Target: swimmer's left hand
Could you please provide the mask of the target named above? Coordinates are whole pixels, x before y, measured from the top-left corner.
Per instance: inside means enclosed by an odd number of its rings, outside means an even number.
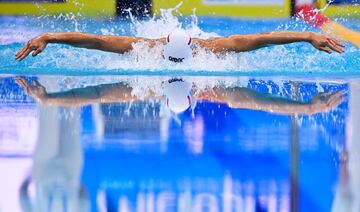
[[[314,97],[309,106],[309,114],[314,114],[318,113],[327,112],[335,108],[344,101],[344,91],[339,91],[335,93],[327,92],[320,93]]]
[[[326,52],[330,54],[334,51],[340,53],[344,53],[344,45],[342,42],[327,35],[324,35],[316,33],[311,33],[310,36],[310,40],[309,42],[318,50]]]
[[[24,89],[27,94],[35,99],[40,102],[44,102],[48,96],[48,95],[44,86],[43,86],[36,80],[35,79],[31,85],[26,79],[18,77],[18,78],[15,80],[18,85]]]
[[[23,60],[25,58],[33,51],[32,56],[36,56],[43,51],[46,47],[48,43],[47,38],[47,34],[42,34],[44,35],[41,35],[28,41],[26,45],[20,50],[15,54],[15,59],[19,61]]]

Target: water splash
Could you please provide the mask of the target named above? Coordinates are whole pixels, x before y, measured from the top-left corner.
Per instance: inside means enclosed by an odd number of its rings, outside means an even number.
[[[155,16],[151,17],[145,21],[139,21],[131,15],[131,11],[129,11],[129,17],[131,21],[132,28],[135,36],[143,37],[152,38],[166,37],[170,32],[176,29],[181,28],[185,29],[192,37],[197,37],[205,39],[212,37],[218,37],[219,35],[215,33],[211,32],[206,32],[200,29],[198,25],[198,18],[196,15],[196,9],[193,10],[193,14],[188,18],[190,23],[186,24],[186,19],[182,22],[180,18],[183,15],[177,10],[182,6],[182,2],[181,2],[173,8],[165,9],[161,9],[159,18]]]

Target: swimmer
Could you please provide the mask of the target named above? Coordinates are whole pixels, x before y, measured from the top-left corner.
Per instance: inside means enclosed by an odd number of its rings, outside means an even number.
[[[306,114],[310,115],[329,111],[341,104],[344,99],[344,91],[319,93],[308,102],[298,101],[259,92],[248,88],[240,87],[229,87],[217,86],[201,90],[197,89],[195,86],[185,82],[181,79],[172,79],[163,83],[164,95],[157,95],[151,90],[147,91],[143,98],[139,98],[132,93],[133,88],[125,83],[104,84],[95,86],[90,86],[82,88],[77,88],[62,92],[48,93],[45,87],[35,80],[31,84],[25,78],[16,78],[17,84],[24,89],[27,94],[42,104],[50,106],[62,106],[67,107],[82,106],[97,103],[128,103],[137,101],[156,100],[165,100],[168,108],[176,113],[180,113],[190,108],[195,100],[203,100],[218,103],[223,103],[232,108],[240,108],[263,111],[281,114]]]
[[[44,51],[47,45],[51,43],[66,44],[81,48],[94,49],[122,54],[131,51],[134,43],[143,42],[151,48],[160,44],[164,44],[163,57],[167,60],[174,62],[181,62],[189,58],[201,48],[206,49],[218,54],[229,52],[244,52],[259,49],[271,45],[279,45],[297,42],[308,42],[317,49],[329,53],[335,52],[340,53],[344,53],[344,44],[340,41],[330,36],[311,32],[283,31],[276,31],[265,33],[253,34],[233,35],[226,37],[218,37],[209,39],[191,38],[184,30],[178,29],[172,32],[166,37],[156,39],[152,39],[140,37],[104,35],[99,35],[75,32],[51,33],[45,33],[28,41],[26,45],[19,51],[15,54],[15,59],[20,61],[27,57],[31,52],[33,57]]]

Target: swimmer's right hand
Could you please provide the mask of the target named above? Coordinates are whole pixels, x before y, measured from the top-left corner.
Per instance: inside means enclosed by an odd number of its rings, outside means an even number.
[[[15,81],[21,87],[22,87],[27,94],[36,100],[42,103],[43,102],[47,99],[48,95],[44,86],[43,86],[36,80],[35,79],[31,85],[27,80],[23,78],[17,77]]]
[[[317,49],[321,51],[327,52],[327,53],[331,54],[333,51],[339,53],[344,53],[344,44],[340,41],[334,38],[329,36],[316,33],[310,33],[310,43]]]
[[[20,61],[24,59],[26,57],[33,51],[32,56],[35,56],[42,52],[45,49],[48,42],[47,43],[47,38],[46,34],[42,34],[44,35],[41,35],[28,41],[26,45],[19,51],[16,53],[15,58],[16,60]]]
[[[310,104],[309,103],[309,108],[308,115],[312,115],[313,114],[327,112],[335,108],[344,101],[344,90],[343,92],[342,90],[335,93],[330,92],[330,91],[317,94],[312,100]]]

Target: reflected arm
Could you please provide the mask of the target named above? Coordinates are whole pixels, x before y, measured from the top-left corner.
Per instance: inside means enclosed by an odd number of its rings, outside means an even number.
[[[131,102],[139,100],[131,94],[132,88],[125,84],[121,83],[114,84],[107,84],[94,86],[90,86],[82,88],[77,88],[62,92],[50,93],[46,95],[39,101],[43,104],[51,106],[81,106],[96,103],[104,103],[127,102]]]
[[[137,97],[132,94],[132,87],[124,83],[105,84],[94,86],[90,86],[82,88],[77,88],[62,92],[51,93],[47,93],[45,88],[36,80],[31,86],[26,80],[21,78],[17,78],[16,81],[21,87],[23,87],[27,94],[35,99],[41,103],[45,105],[52,106],[66,106],[64,107],[81,106],[96,103],[125,103],[137,101],[146,100],[152,98],[156,98],[153,92],[151,91],[141,99]]]
[[[269,112],[283,114],[313,114],[321,112],[325,112],[330,110],[340,104],[343,100],[343,92],[341,91],[334,94],[330,94],[329,92],[318,94],[320,95],[315,96],[311,102],[307,102],[297,101],[289,99],[268,94],[261,93],[247,88],[239,88],[241,87],[229,88],[217,87],[200,93],[199,94],[199,99],[203,99],[215,102],[224,103],[228,104],[231,108],[240,108],[256,110],[260,110]]]

